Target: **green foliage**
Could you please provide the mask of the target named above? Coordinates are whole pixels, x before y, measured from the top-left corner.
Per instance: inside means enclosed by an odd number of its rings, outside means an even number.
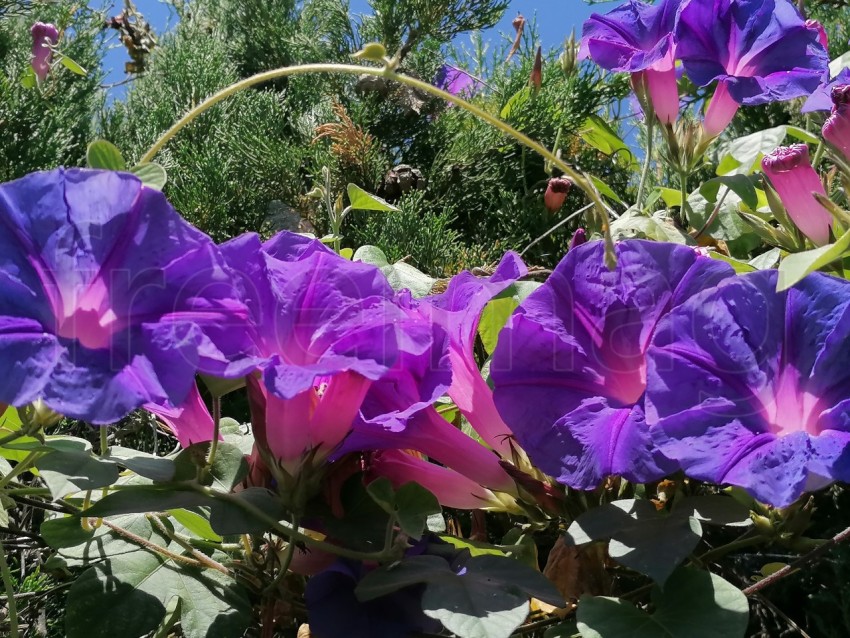
[[[13,13],[0,19],[0,133],[0,181],[11,180],[33,171],[61,166],[79,166],[84,164],[87,144],[96,136],[95,121],[96,115],[103,105],[103,94],[100,88],[101,79],[100,60],[103,53],[102,17],[99,13],[64,0],[57,3],[40,3],[25,13]],[[62,33],[59,44],[60,50],[88,71],[85,76],[76,75],[59,63],[40,86],[31,88],[22,87],[20,79],[30,67],[32,42],[30,27],[34,19],[56,23]]]

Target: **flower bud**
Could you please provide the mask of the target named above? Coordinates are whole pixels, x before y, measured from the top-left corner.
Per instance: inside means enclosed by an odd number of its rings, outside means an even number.
[[[575,70],[577,58],[577,48],[575,38],[575,33],[574,30],[571,34],[569,39],[565,41],[564,50],[560,55],[558,59],[560,67],[565,75],[568,76],[572,75],[573,71]]]
[[[837,151],[843,156],[844,160],[850,162],[850,84],[833,87],[831,94],[834,106],[831,114],[824,124],[822,131],[823,138]]]
[[[567,249],[571,250],[587,242],[587,234],[584,228],[578,228],[573,235],[570,241],[569,248]]]
[[[818,35],[818,40],[824,48],[828,50],[828,37],[826,32],[823,26],[819,21],[811,19],[805,20],[805,26],[809,29],[816,32]]]
[[[46,78],[50,69],[50,64],[52,60],[53,52],[50,47],[58,42],[59,32],[55,25],[47,23],[36,22],[31,29],[31,33],[33,42],[32,47],[32,68],[39,82],[43,82]]]
[[[568,178],[562,177],[556,177],[549,180],[546,191],[544,195],[544,204],[547,210],[551,213],[557,212],[562,206],[569,192],[572,182]]]
[[[536,53],[535,59],[529,80],[529,84],[536,92],[542,87],[542,47],[539,46]]]
[[[832,215],[814,198],[813,193],[819,193],[825,197],[826,193],[819,176],[810,163],[808,148],[805,144],[795,144],[788,147],[780,147],[762,159],[762,169],[776,191],[790,218],[800,231],[816,245],[821,246],[829,243]]]

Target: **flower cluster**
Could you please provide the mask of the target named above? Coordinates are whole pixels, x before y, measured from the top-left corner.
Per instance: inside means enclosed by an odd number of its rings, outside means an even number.
[[[763,502],[786,507],[805,491],[850,478],[850,428],[846,406],[850,404],[850,282],[815,273],[790,291],[776,292],[776,272],[767,271],[735,276],[730,267],[684,246],[636,240],[617,245],[618,266],[613,272],[604,267],[602,242],[588,243],[570,251],[546,283],[525,300],[503,331],[491,367],[497,408],[537,466],[572,488],[590,489],[612,474],[637,482],[652,481],[681,468],[692,478],[741,486]]]
[[[809,96],[822,82],[827,72],[828,59],[823,28],[802,18],[793,3],[787,0],[665,0],[653,5],[636,0],[629,1],[605,15],[594,14],[584,25],[581,53],[607,70],[631,73],[633,85],[645,108],[650,107],[664,125],[674,122],[679,111],[675,64],[678,59],[691,82],[701,87],[716,84],[705,114],[704,131],[709,138],[719,135],[731,121],[740,105],[754,105]]]

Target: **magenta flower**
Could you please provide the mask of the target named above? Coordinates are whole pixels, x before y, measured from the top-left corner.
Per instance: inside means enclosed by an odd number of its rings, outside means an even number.
[[[584,23],[579,54],[580,59],[589,57],[600,66],[611,71],[631,73],[633,85],[645,84],[656,115],[663,124],[670,124],[675,121],[679,110],[679,99],[674,65],[675,49],[673,33],[676,14],[681,0],[661,0],[657,5],[647,4],[638,0],[630,0],[605,15],[594,14]]]
[[[490,300],[526,274],[527,270],[517,253],[507,252],[489,279],[481,279],[466,271],[455,276],[444,293],[423,299],[420,310],[433,321],[444,328],[449,336],[449,357],[452,374],[451,384],[448,389],[448,394],[460,411],[485,442],[502,457],[509,460],[513,458],[511,430],[501,418],[494,403],[492,391],[483,377],[474,356],[474,346],[481,313]]]
[[[443,506],[459,509],[488,509],[505,510],[510,504],[499,499],[494,493],[455,470],[441,466],[401,450],[386,450],[374,454],[369,462],[368,475],[371,481],[381,476],[389,479],[396,489],[407,483],[413,481],[424,487],[434,495]]]
[[[184,448],[195,444],[213,440],[215,429],[213,419],[200,394],[197,385],[194,385],[183,403],[178,406],[147,404],[144,407],[147,411],[157,416],[175,436]]]
[[[850,162],[850,84],[844,84],[833,87],[831,95],[834,105],[832,112],[824,124],[822,131],[823,138],[843,157],[846,162]],[[850,80],[850,74],[847,79]]]
[[[850,320],[850,283],[818,273],[811,275],[788,291],[776,292],[777,271],[762,271],[733,278],[674,309],[659,325],[649,352],[647,416],[655,424],[651,433],[664,454],[678,461],[690,477],[717,483],[741,486],[759,500],[774,506],[788,506],[805,491],[819,489],[836,480],[850,480]]]
[[[788,147],[780,147],[762,159],[762,169],[779,196],[790,218],[803,234],[818,246],[829,243],[832,215],[814,198],[813,193],[818,193],[826,197],[826,193],[818,174],[810,164],[807,144],[795,144]]]
[[[53,54],[51,47],[58,43],[59,32],[55,25],[41,22],[36,22],[31,29],[31,33],[33,42],[32,47],[32,68],[39,82],[41,82],[45,80],[49,72]]]
[[[239,363],[256,367],[261,375],[247,379],[256,439],[278,465],[291,475],[296,473],[310,454],[315,462],[324,459],[347,435],[371,384],[389,374],[395,367],[418,357],[440,361],[433,351],[445,346],[434,326],[400,304],[381,271],[373,266],[341,258],[321,244],[290,233],[282,233],[262,245],[256,235],[245,235],[222,246],[222,251],[238,276],[251,312],[254,353]],[[426,376],[420,392],[434,391],[437,398],[448,382],[447,368]],[[434,378],[442,373],[445,380],[441,386]]]
[[[792,3],[787,0],[689,0],[682,6],[676,26],[677,57],[682,60],[687,75],[697,86],[707,86],[715,80],[718,84],[705,116],[705,130],[710,137],[719,134],[733,118],[739,105],[755,105],[807,96],[817,88],[827,71],[828,57],[816,30],[808,28]]]
[[[659,319],[698,292],[734,274],[726,264],[699,255],[688,246],[631,239],[617,244],[617,269],[611,272],[604,263],[604,244],[597,240],[571,249],[544,285],[525,299],[502,332],[490,366],[497,408],[533,462],[543,471],[572,488],[592,489],[609,475],[620,475],[633,482],[654,481],[677,468],[652,445],[644,413],[644,394],[647,386],[645,353]]]
[[[227,359],[238,355],[248,345],[233,327],[245,322],[247,313],[237,294],[218,249],[208,237],[185,222],[158,191],[147,188],[131,174],[74,169],[36,173],[0,186],[0,261],[0,363],[6,373],[0,388],[0,401],[20,406],[40,398],[57,413],[99,424],[114,422],[146,402],[181,404],[191,388],[197,371],[225,376],[231,371]]]

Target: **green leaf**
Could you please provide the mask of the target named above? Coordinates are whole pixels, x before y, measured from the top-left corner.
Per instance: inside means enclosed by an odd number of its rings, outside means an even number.
[[[440,539],[460,550],[468,550],[471,556],[479,556],[489,554],[489,555],[506,556],[505,551],[495,546],[485,542],[459,538],[454,536],[445,535],[440,535]]]
[[[717,175],[735,174],[748,175],[759,169],[761,158],[781,145],[787,133],[787,127],[783,125],[761,131],[729,141],[719,147],[717,155],[722,158],[717,170]]]
[[[705,232],[713,238],[727,242],[734,254],[746,253],[760,244],[759,238],[754,232],[751,226],[743,219],[738,211],[742,199],[733,191],[727,193],[717,215]],[[708,200],[699,192],[695,192],[688,196],[688,201],[691,211],[689,218],[690,223],[697,229],[703,228],[716,207],[717,202]]]
[[[367,245],[357,249],[353,256],[353,260],[372,264],[380,268],[393,289],[397,291],[404,289],[409,289],[414,297],[422,297],[430,293],[436,280],[407,263],[400,261],[393,264],[388,263],[386,256],[380,248]]]
[[[238,447],[225,442],[220,442],[212,465],[209,471],[213,478],[213,484],[220,491],[229,492],[244,479],[248,472],[248,466],[243,451]]]
[[[213,530],[208,519],[196,512],[185,509],[168,510],[168,514],[191,533],[202,539],[218,542],[222,542],[222,537]]]
[[[397,491],[395,497],[396,518],[402,531],[412,538],[418,540],[426,528],[428,516],[442,512],[438,499],[424,487],[415,482],[404,483]]]
[[[355,210],[390,211],[398,211],[398,208],[379,197],[369,193],[353,183],[349,183],[347,187],[347,192],[351,208]]]
[[[97,140],[89,144],[86,156],[87,164],[90,168],[122,171],[126,170],[126,164],[124,159],[117,147],[105,140]]]
[[[365,488],[370,496],[383,510],[389,514],[394,514],[395,510],[395,492],[391,482],[387,477],[381,477],[369,483]]]
[[[749,272],[753,272],[757,269],[748,262],[744,262],[715,251],[709,251],[709,256],[715,260],[722,261],[731,265],[734,270],[737,274],[741,274]]]
[[[713,525],[725,526],[744,527],[751,525],[750,510],[730,496],[717,494],[713,495],[706,495],[692,496],[676,502],[674,509],[676,516],[690,516],[702,522]]]
[[[801,128],[790,125],[786,125],[786,131],[787,135],[803,142],[816,145],[820,143],[820,139],[816,136]]]
[[[689,238],[672,223],[667,216],[665,211],[659,211],[649,218],[636,209],[631,209],[610,224],[612,236],[616,239],[647,238],[659,241],[685,244],[689,242]]]
[[[223,417],[220,422],[220,432],[225,442],[232,446],[236,447],[246,456],[251,454],[254,446],[254,437],[249,428],[240,424],[236,420],[229,417]]]
[[[652,502],[641,499],[628,499],[616,501],[590,510],[580,515],[568,528],[565,538],[568,544],[579,545],[602,539],[609,539],[609,556],[621,564],[646,575],[662,585],[678,565],[691,554],[701,539],[702,533],[700,522],[685,511],[670,513],[658,512]]]
[[[32,67],[28,66],[21,75],[20,79],[20,83],[24,89],[32,89],[37,87],[38,83],[37,77]]]
[[[407,557],[402,560],[369,572],[357,585],[355,589],[355,595],[360,602],[367,602],[388,595],[408,586],[422,583],[437,582],[443,579],[450,579],[456,576],[446,559],[437,556],[425,554]]]
[[[359,475],[355,475],[345,481],[339,494],[344,515],[339,519],[327,505],[315,502],[308,509],[307,516],[321,518],[327,530],[327,534],[353,549],[368,551],[378,551],[383,549],[385,533],[390,516],[368,493]]]
[[[437,585],[428,585],[422,597],[422,610],[427,616],[439,620],[446,628],[460,638],[508,638],[523,622],[529,613],[530,607],[527,596],[515,591],[507,591],[499,587],[487,584],[469,588],[463,582],[451,581]]]
[[[245,377],[241,377],[234,379],[224,379],[207,375],[201,374],[200,377],[206,387],[210,392],[213,397],[222,397],[230,393],[245,387]]]
[[[70,566],[86,566],[116,556],[136,552],[145,551],[141,545],[114,531],[104,523],[90,532],[83,530],[78,517],[63,517],[44,521],[40,530],[45,539]],[[143,539],[164,546],[168,544],[169,539],[142,514],[131,514],[107,518],[106,521]]]
[[[131,168],[130,172],[137,176],[145,186],[161,191],[167,183],[167,174],[164,168],[158,164],[154,163],[142,163]]]
[[[81,76],[87,76],[87,71],[75,61],[69,57],[63,54],[60,58],[61,64],[71,72]]]
[[[745,205],[754,210],[758,207],[758,197],[752,179],[744,175],[727,175],[713,178],[703,183],[699,190],[700,194],[707,200],[712,203],[716,202],[718,197],[718,193],[721,186],[725,186],[735,193]]]
[[[537,282],[518,281],[490,301],[485,307],[481,315],[478,328],[478,333],[481,337],[485,350],[491,355],[496,346],[499,334],[510,316],[520,303],[542,284]]]
[[[777,290],[780,292],[789,288],[800,281],[809,274],[841,258],[850,249],[850,230],[841,236],[835,243],[798,253],[790,254],[780,263],[778,271]]]
[[[749,260],[748,264],[757,270],[763,270],[772,269],[779,262],[782,252],[780,248],[775,247]]]
[[[612,156],[622,166],[635,169],[639,167],[637,160],[629,147],[608,124],[604,119],[597,115],[590,115],[585,121],[579,133],[582,139],[591,146],[606,155]]]
[[[661,187],[658,190],[667,207],[682,207],[682,195],[681,190]]]
[[[577,625],[577,620],[573,618],[555,626],[551,627],[545,631],[542,638],[580,638],[580,636]]]
[[[622,200],[609,185],[602,180],[594,176],[590,176],[591,181],[600,194],[620,204],[624,204]]]
[[[352,260],[353,258],[354,253],[353,249],[346,247],[347,248],[342,248],[339,253],[341,257],[342,257],[348,260]]]
[[[530,86],[524,86],[510,97],[503,107],[500,112],[500,118],[504,120],[509,120],[515,111],[521,110],[528,102],[532,96],[532,91]]]
[[[70,450],[68,451],[53,451],[38,459],[35,464],[39,471],[41,476],[51,493],[53,500],[58,500],[72,493],[108,486],[117,481],[120,473],[119,468],[113,463],[101,460],[89,452]]]
[[[833,78],[844,68],[850,68],[850,51],[847,51],[829,63],[829,67],[830,77]]]
[[[154,481],[163,482],[171,481],[174,477],[176,469],[174,461],[171,459],[160,457],[133,449],[119,446],[114,446],[109,449],[109,454],[107,458],[132,471],[139,475]]]
[[[241,636],[251,619],[251,604],[244,589],[230,577],[213,570],[201,570],[178,564],[149,550],[116,557],[92,567],[82,574],[69,590],[66,608],[66,637],[71,638],[89,638],[93,636],[141,636],[157,628],[176,597],[180,600],[180,618],[182,634],[187,638]]]
[[[215,532],[222,536],[237,534],[261,534],[269,530],[269,524],[260,518],[253,515],[235,503],[219,500],[215,500],[210,507],[210,525]],[[285,513],[285,508],[282,502],[274,493],[267,489],[258,487],[252,487],[233,494],[232,498],[245,502],[258,509],[276,521],[281,520]]]
[[[582,596],[578,606],[577,619],[582,638],[717,638],[742,638],[746,634],[749,612],[748,602],[742,592],[719,576],[693,568],[680,568],[672,575],[663,591],[656,585],[651,592],[654,613],[648,614],[629,603],[615,598]]]
[[[199,492],[189,489],[182,489],[172,484],[167,485],[151,485],[129,486],[109,494],[81,513],[86,516],[104,517],[123,514],[155,512],[172,509],[186,508],[209,505],[213,502],[211,498]]]

